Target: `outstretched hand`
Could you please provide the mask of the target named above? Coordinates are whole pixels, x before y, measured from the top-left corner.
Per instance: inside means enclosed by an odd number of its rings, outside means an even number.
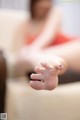
[[[31,77],[32,81],[30,81],[30,85],[33,89],[40,90],[51,90],[55,89],[58,84],[58,76],[59,72],[63,69],[63,65],[61,63],[57,63],[45,62],[41,62],[40,64],[36,66],[34,70],[35,70],[36,74],[32,74]]]

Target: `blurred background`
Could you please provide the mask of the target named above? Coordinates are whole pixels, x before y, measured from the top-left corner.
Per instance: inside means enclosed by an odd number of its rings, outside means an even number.
[[[14,61],[13,53],[9,54],[6,52],[3,53],[3,51],[7,51],[11,50],[11,46],[13,38],[14,32],[19,24],[25,17],[26,16],[28,17],[29,4],[29,0],[0,0],[0,50],[0,99],[0,113],[2,113],[6,112],[8,117],[7,120],[80,120],[80,82],[77,82],[59,86],[56,90],[52,91],[36,91],[30,88],[27,83],[27,78],[21,78],[15,79],[12,74],[13,73],[13,69],[12,69]],[[66,35],[75,36],[80,36],[80,0],[55,0],[55,4],[59,6],[60,7],[63,14],[62,25],[62,30]],[[71,76],[70,72],[67,77],[69,83],[69,81]],[[78,80],[80,76],[79,76]]]
[[[68,34],[73,35],[79,36],[80,34],[80,0],[55,0],[55,4],[60,5],[58,6],[62,9],[63,15],[63,21],[62,25],[63,23],[63,28],[62,28],[64,32]],[[0,0],[0,8],[3,9],[11,9],[15,10],[13,9],[20,10],[24,10],[25,12],[26,8],[28,11],[28,6],[29,0],[25,1],[27,0]]]

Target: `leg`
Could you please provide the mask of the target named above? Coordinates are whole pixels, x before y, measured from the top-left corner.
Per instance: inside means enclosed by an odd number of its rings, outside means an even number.
[[[59,56],[63,58],[67,61],[68,65],[69,68],[72,69],[77,72],[77,71],[80,72],[80,41],[79,40],[75,40],[75,41],[70,42],[60,45],[48,48],[42,51],[43,54],[51,54],[52,56],[51,60],[52,58],[53,60],[53,55],[55,55]]]
[[[80,42],[78,41],[73,41],[75,42],[70,42],[63,45],[61,45],[50,48],[43,50],[42,51],[42,56],[40,57],[46,56],[45,54],[47,54],[47,57],[45,59],[45,60],[49,58],[50,61],[53,61],[53,63],[46,62],[46,65],[49,66],[45,68],[47,69],[41,68],[46,66],[44,65],[40,66],[42,67],[38,66],[37,70],[36,68],[35,71],[37,74],[33,74],[32,73],[31,78],[35,80],[33,81],[31,81],[30,84],[32,88],[39,90],[44,89],[51,90],[55,88],[58,83],[58,78],[57,76],[61,73],[58,73],[59,67],[58,68],[56,71],[55,67],[56,69],[55,64],[56,66],[55,61],[56,61],[55,57],[52,56],[55,55],[56,55],[61,57],[67,60],[68,66],[69,67],[72,69],[74,69],[74,71],[79,71],[80,73]],[[52,68],[51,70],[51,65],[55,65]],[[42,60],[43,62],[43,57]],[[60,58],[59,60],[61,61]],[[40,80],[42,81],[37,81]]]

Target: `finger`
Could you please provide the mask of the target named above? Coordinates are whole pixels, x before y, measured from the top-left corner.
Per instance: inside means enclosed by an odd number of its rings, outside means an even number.
[[[44,68],[48,69],[52,68],[52,65],[49,64],[45,62],[41,62],[41,64]]]
[[[53,71],[51,72],[56,72],[58,70],[58,66],[55,64],[48,63],[44,62],[43,62],[40,64],[48,70]]]
[[[55,64],[51,66],[49,70],[50,70],[51,74],[53,74],[58,75],[61,70],[63,70],[63,65],[59,64]]]
[[[30,81],[30,85],[33,89],[40,90],[44,89],[44,83],[39,81]]]
[[[45,70],[45,68],[43,68],[40,66],[36,66],[34,70],[36,73],[40,73],[43,74]]]
[[[63,65],[60,63],[55,63],[53,64],[52,62],[52,64],[44,62],[42,62],[41,65],[47,69],[52,69],[52,71],[58,70],[62,70],[63,69]]]
[[[61,63],[58,68],[60,69],[58,70],[63,70],[64,67]]]
[[[56,69],[60,70],[64,70],[62,69],[64,68],[62,64],[58,64],[60,65],[56,65]]]
[[[32,74],[30,77],[31,79],[36,80],[43,80],[43,75],[39,74]]]

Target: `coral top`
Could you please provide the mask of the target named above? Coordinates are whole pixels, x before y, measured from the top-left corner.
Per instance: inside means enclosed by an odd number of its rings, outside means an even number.
[[[56,35],[58,36],[55,37],[55,40],[51,40],[53,41],[47,46],[52,46],[62,44],[70,41],[71,40],[75,39],[70,37],[69,37],[63,34],[60,33]],[[28,36],[27,40],[26,38],[25,41],[25,46],[27,44],[31,44],[37,39],[38,35],[34,36]]]

